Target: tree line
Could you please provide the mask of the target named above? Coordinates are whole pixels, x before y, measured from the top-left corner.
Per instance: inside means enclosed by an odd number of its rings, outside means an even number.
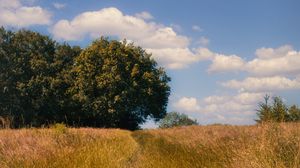
[[[0,28],[0,117],[11,120],[11,126],[17,128],[28,126],[40,127],[55,123],[63,123],[73,126],[112,127],[131,129],[138,129],[140,124],[144,123],[149,118],[153,118],[157,121],[165,116],[170,90],[168,83],[170,79],[162,68],[158,67],[156,62],[152,59],[151,55],[141,48],[125,41],[112,40],[102,37],[92,42],[88,47],[84,48],[77,46],[71,46],[66,43],[58,43],[49,37],[36,32],[25,30],[20,30],[15,32]]]
[[[277,96],[272,98],[272,102],[270,102],[270,96],[268,95],[267,94],[264,98],[264,102],[259,103],[259,107],[257,111],[258,119],[256,120],[258,123],[269,122],[300,122],[300,108],[296,105],[289,106],[285,104],[282,98],[281,98]]]

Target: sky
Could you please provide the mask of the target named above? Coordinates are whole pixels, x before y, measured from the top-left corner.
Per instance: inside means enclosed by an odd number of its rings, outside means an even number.
[[[164,67],[168,75],[173,79],[170,83],[171,91],[168,107],[168,111],[175,111],[189,115],[203,125],[216,123],[240,125],[249,125],[255,123],[257,106],[266,94],[282,97],[287,105],[300,104],[300,10],[300,0],[253,0],[249,1],[233,0],[190,0],[180,1],[166,0],[162,1],[156,0],[147,1],[143,0],[134,1],[124,0],[74,0],[70,1],[56,0],[0,0],[0,26],[13,30],[24,28],[39,32],[50,36],[59,42],[66,42],[72,45],[88,46],[92,41],[101,36],[106,36],[119,40],[124,39],[144,48],[157,61],[159,66]],[[144,127],[155,127],[154,122],[147,122]]]

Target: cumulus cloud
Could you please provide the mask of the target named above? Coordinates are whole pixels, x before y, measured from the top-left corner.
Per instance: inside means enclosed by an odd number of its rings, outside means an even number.
[[[62,9],[65,8],[66,4],[60,3],[56,3],[58,2],[54,3],[53,4],[54,8],[58,9]]]
[[[222,83],[223,86],[228,88],[237,89],[241,91],[249,91],[254,92],[269,91],[288,90],[296,89],[300,89],[300,80],[298,79],[294,79],[294,80],[284,77],[279,76],[275,76],[273,77],[262,77],[258,78],[254,77],[249,77],[241,81],[233,80],[228,81]]]
[[[80,40],[87,36],[92,38],[96,38],[102,35],[109,36],[116,36],[121,39],[125,38],[145,48],[147,52],[152,53],[153,57],[162,65],[171,69],[178,69],[187,67],[191,64],[203,60],[204,56],[201,55],[201,48],[193,50],[189,49],[190,40],[185,36],[180,35],[175,32],[173,28],[158,23],[146,21],[151,18],[152,18],[150,13],[145,12],[139,13],[133,16],[131,15],[126,15],[116,8],[110,7],[112,8],[105,8],[98,11],[89,11],[80,14],[71,20],[60,20],[54,25],[51,31],[56,39],[69,40]]]
[[[274,58],[283,57],[289,53],[289,52],[293,50],[292,46],[288,45],[285,45],[275,49],[271,48],[267,48],[263,47],[264,48],[257,49],[255,53],[258,58],[265,59],[270,59]]]
[[[257,103],[261,101],[265,93],[256,93],[244,92],[235,95],[221,96],[210,96],[203,99],[199,100],[193,97],[183,97],[173,104],[173,107],[178,111],[188,113],[193,116],[197,116],[197,120],[204,124],[222,123],[225,124],[253,124],[256,114]]]
[[[53,28],[52,32],[57,39],[70,40],[79,40],[88,35],[91,37],[97,37],[103,35],[117,36],[121,38],[127,38],[145,47],[150,48],[163,48],[168,47],[172,48],[185,47],[189,44],[189,40],[187,37],[178,35],[171,27],[167,27],[153,22],[147,22],[143,19],[133,16],[128,15],[124,15],[121,11],[116,8],[110,7],[112,8],[105,8],[98,11],[85,12],[76,16],[72,21],[65,20],[61,20],[56,23]]]
[[[289,45],[285,45],[278,48],[272,49],[274,48],[261,48],[256,50],[256,56],[253,60],[247,61],[244,60],[240,57],[234,55],[232,56],[224,56],[220,55],[219,57],[216,56],[208,70],[208,71],[213,72],[239,71],[244,71],[256,76],[267,76],[265,77],[272,76],[283,75],[296,76],[300,74],[300,52],[295,50]]]
[[[49,25],[51,21],[51,16],[50,12],[46,10],[39,6],[25,6],[18,0],[0,0],[0,25],[3,26],[7,26],[24,27],[34,25]]]
[[[160,49],[147,49],[146,51],[153,54],[154,59],[158,61],[158,62],[167,63],[167,65],[166,66],[171,69],[179,69],[184,68],[188,65],[199,60],[199,57],[195,56],[195,54],[191,52],[188,48],[164,48]]]
[[[208,69],[208,72],[217,72],[234,71],[238,71],[244,67],[245,63],[245,61],[241,58],[239,56],[233,55],[228,55],[230,56],[225,55],[217,54],[212,61],[212,63]]]
[[[139,18],[146,20],[149,20],[155,18],[148,12],[145,11],[140,13],[135,14],[136,17]]]
[[[180,25],[172,23],[171,25],[170,23],[170,27],[176,31],[177,32],[182,32],[182,27]]]
[[[197,61],[209,60],[212,62],[209,67],[208,70],[208,72],[220,72],[235,71],[239,71],[245,67],[246,61],[240,57],[236,55],[226,55],[217,53],[212,51],[205,47],[200,47],[193,50],[193,55],[199,60]]]
[[[245,68],[246,71],[252,74],[260,76],[284,75],[296,75],[300,74],[300,53],[299,51],[295,51],[292,47],[288,46],[284,46],[276,49],[268,48],[263,48],[256,51],[257,58],[254,59],[248,62]]]
[[[198,111],[200,110],[200,106],[199,106],[196,98],[190,97],[183,97],[173,106],[177,107],[175,108],[181,111],[193,112]]]
[[[198,45],[205,47],[209,45],[210,41],[208,38],[204,37],[201,37],[197,40],[196,44],[200,44]]]

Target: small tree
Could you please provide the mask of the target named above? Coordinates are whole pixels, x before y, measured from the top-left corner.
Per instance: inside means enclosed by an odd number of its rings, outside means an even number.
[[[273,120],[272,109],[272,108],[269,104],[269,100],[270,96],[269,95],[265,95],[264,100],[264,102],[260,102],[259,105],[259,109],[257,111],[258,119],[255,121],[259,123],[265,122],[268,122]]]
[[[273,102],[272,111],[274,120],[278,122],[285,122],[287,120],[288,116],[287,109],[288,111],[288,109],[280,97],[275,97],[273,98]]]
[[[265,101],[266,102],[260,103],[259,104],[259,108],[257,111],[258,119],[256,120],[258,123],[274,121],[272,122],[295,122],[300,121],[300,109],[295,105],[293,105],[288,108],[288,107],[283,101],[280,97],[274,97],[271,105],[269,105],[269,101],[268,103],[270,97],[267,95],[264,97]]]
[[[197,121],[189,118],[187,115],[178,113],[179,112],[169,112],[159,123],[159,128],[168,128],[178,126],[183,126],[194,125],[198,125]]]
[[[293,122],[299,122],[300,120],[300,110],[296,105],[292,105],[289,109],[288,112],[289,118],[288,116],[288,121]]]

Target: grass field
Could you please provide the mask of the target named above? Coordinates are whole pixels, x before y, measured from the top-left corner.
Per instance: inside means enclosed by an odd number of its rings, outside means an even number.
[[[14,168],[30,167],[43,168],[51,167],[55,168],[59,167],[70,168],[79,167],[83,168],[92,167],[125,167],[168,168],[203,167],[212,168],[216,167],[245,168],[251,167],[256,168],[287,167],[296,168],[300,168],[300,124],[267,124],[269,125],[251,126],[224,126],[220,125],[210,126],[198,126],[182,127],[167,129],[159,129],[135,131],[134,132],[116,129],[68,128],[58,125],[57,127],[49,129],[21,129],[17,130],[7,129],[0,130],[0,162],[1,168],[11,167]]]

